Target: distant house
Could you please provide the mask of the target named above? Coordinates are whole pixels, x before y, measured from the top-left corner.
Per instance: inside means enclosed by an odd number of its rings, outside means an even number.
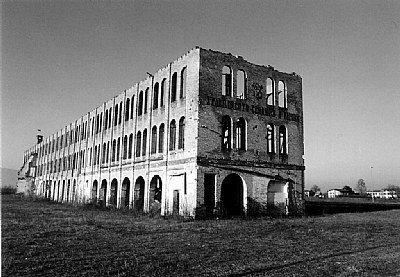
[[[344,196],[348,196],[352,194],[352,191],[351,191],[347,189],[343,188],[344,189],[334,189],[328,190],[328,198],[334,198]]]
[[[328,198],[334,198],[342,195],[342,190],[340,189],[331,189],[329,190],[328,191]]]
[[[394,190],[375,190],[371,191],[367,191],[367,195],[369,195],[372,197],[376,198],[391,199],[398,198],[397,192]]]

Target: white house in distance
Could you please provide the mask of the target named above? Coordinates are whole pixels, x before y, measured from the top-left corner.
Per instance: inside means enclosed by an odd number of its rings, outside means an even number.
[[[398,198],[397,192],[394,190],[374,190],[372,191],[367,191],[367,194],[372,197],[377,198],[391,199]]]
[[[342,189],[334,189],[328,190],[328,198],[334,198],[342,196],[348,196],[354,193],[351,189],[345,189],[346,187]]]
[[[342,192],[342,190],[340,189],[332,189],[328,190],[328,198],[333,198],[343,195]]]

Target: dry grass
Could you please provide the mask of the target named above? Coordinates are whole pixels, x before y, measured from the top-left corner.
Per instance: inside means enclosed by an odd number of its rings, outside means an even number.
[[[400,210],[357,214],[339,214],[331,216],[296,219],[250,219],[199,221],[186,221],[175,219],[150,218],[117,211],[104,211],[80,208],[40,201],[31,201],[3,196],[2,203],[2,276],[325,276],[400,276]]]

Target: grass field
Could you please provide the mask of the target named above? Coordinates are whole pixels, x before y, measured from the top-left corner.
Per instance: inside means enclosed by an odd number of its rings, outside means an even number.
[[[105,211],[88,208],[76,207],[40,201],[17,199],[10,196],[2,196],[2,276],[400,276],[400,210],[353,214],[340,214],[327,216],[290,219],[246,219],[195,221],[187,221],[176,219],[150,218],[146,216],[136,217],[132,213],[111,210]]]

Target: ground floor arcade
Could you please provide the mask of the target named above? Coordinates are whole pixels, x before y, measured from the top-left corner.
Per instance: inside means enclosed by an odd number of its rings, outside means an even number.
[[[303,193],[303,170],[291,170],[276,172],[265,170],[245,170],[241,168],[214,166],[208,165],[189,168],[186,164],[185,167],[176,167],[168,171],[161,168],[157,170],[134,172],[127,170],[87,175],[70,176],[70,178],[60,178],[36,180],[37,193],[53,201],[65,203],[95,203],[102,206],[133,210],[138,213],[149,213],[155,215],[175,215],[203,217],[209,218],[239,216],[243,215],[284,214],[297,213],[301,212]]]

